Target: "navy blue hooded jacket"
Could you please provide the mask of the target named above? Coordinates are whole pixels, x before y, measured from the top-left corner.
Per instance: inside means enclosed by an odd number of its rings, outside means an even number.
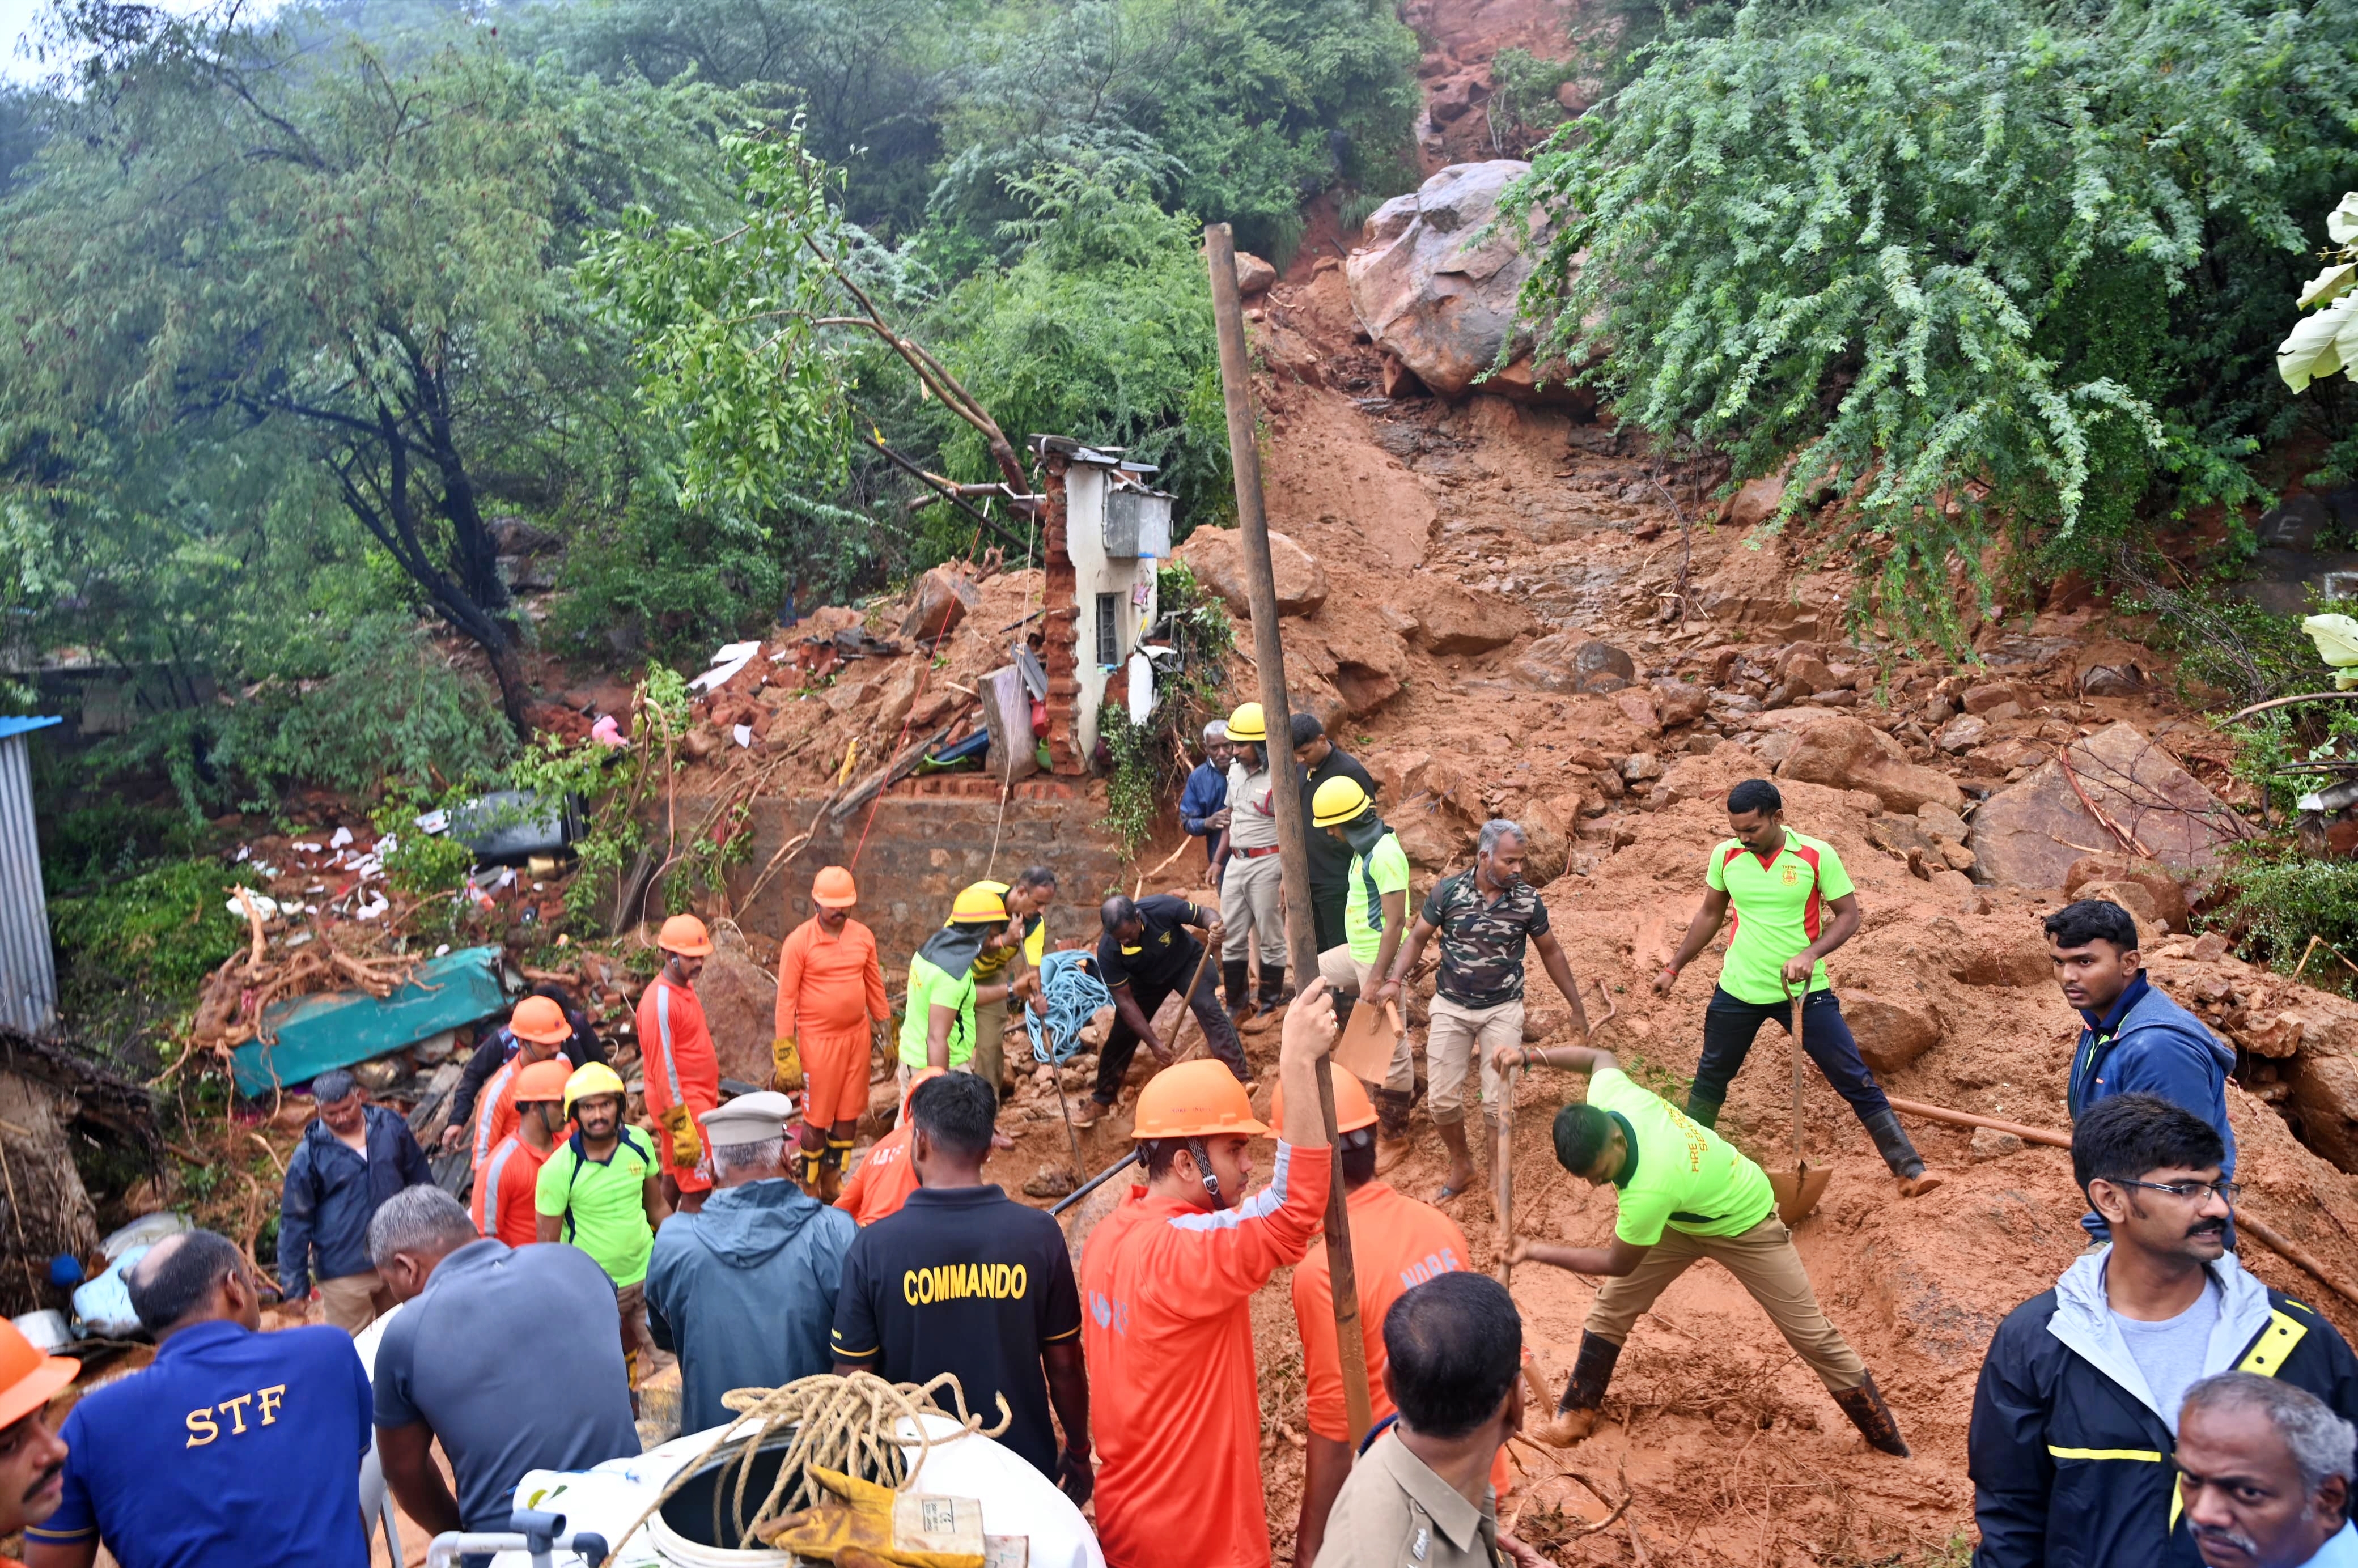
[[[2085,1012],[2068,1087],[2068,1107],[2074,1123],[2096,1104],[2119,1093],[2150,1093],[2193,1113],[2217,1130],[2223,1143],[2223,1173],[2232,1175],[2236,1165],[2236,1146],[2225,1103],[2224,1086],[2234,1064],[2234,1051],[2140,972],[2101,1021]],[[2107,1234],[2100,1217],[2092,1215],[2082,1222],[2099,1239]]]
[[[307,1298],[312,1278],[335,1279],[368,1272],[373,1266],[366,1249],[366,1231],[378,1207],[400,1189],[434,1181],[427,1161],[403,1117],[381,1106],[365,1106],[367,1159],[342,1143],[321,1119],[312,1120],[289,1162],[284,1182],[277,1257],[280,1282],[287,1301]]]

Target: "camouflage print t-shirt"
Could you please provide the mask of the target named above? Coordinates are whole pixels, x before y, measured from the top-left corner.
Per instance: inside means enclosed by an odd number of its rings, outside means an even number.
[[[1442,961],[1438,992],[1459,1006],[1481,1010],[1518,1000],[1524,995],[1527,938],[1550,931],[1549,915],[1536,890],[1520,879],[1494,903],[1485,899],[1477,884],[1477,871],[1471,869],[1439,882],[1427,897],[1421,917],[1438,929]]]

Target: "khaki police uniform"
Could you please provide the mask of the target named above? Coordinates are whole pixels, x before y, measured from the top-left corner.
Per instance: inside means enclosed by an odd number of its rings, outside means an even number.
[[[1486,1491],[1485,1503],[1477,1509],[1405,1447],[1395,1428],[1386,1430],[1352,1469],[1335,1502],[1315,1568],[1498,1568],[1505,1561],[1498,1550],[1495,1497]]]

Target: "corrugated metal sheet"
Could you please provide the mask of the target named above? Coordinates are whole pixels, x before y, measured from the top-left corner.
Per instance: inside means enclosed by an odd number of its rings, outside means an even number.
[[[27,742],[22,730],[0,740],[0,1020],[28,1033],[45,1031],[55,1020],[57,991],[37,836]]]

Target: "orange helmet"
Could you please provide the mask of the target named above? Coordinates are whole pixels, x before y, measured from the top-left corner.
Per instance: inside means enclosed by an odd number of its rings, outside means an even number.
[[[908,1115],[910,1101],[918,1087],[935,1078],[946,1076],[946,1069],[928,1065],[913,1072],[910,1081],[902,1098],[900,1108],[901,1120],[905,1121]]]
[[[1253,1116],[1247,1090],[1224,1064],[1205,1059],[1177,1064],[1156,1074],[1142,1089],[1137,1104],[1131,1137],[1141,1140],[1238,1134],[1249,1136],[1268,1133],[1271,1130]]]
[[[547,997],[535,995],[525,998],[515,1006],[508,1025],[510,1032],[519,1039],[545,1044],[561,1044],[571,1039],[572,1029],[559,1004]]]
[[[0,1426],[9,1425],[41,1410],[73,1380],[81,1368],[78,1359],[48,1355],[34,1346],[14,1324],[0,1319]]]
[[[565,1101],[568,1084],[574,1070],[568,1062],[554,1058],[526,1065],[516,1078],[513,1098],[516,1104]]]
[[[1335,1071],[1333,1080],[1337,1134],[1374,1126],[1379,1119],[1366,1088],[1356,1076],[1347,1071]],[[1269,1119],[1280,1127],[1283,1125],[1282,1084],[1272,1089]]]
[[[659,931],[657,946],[666,952],[687,957],[704,957],[715,951],[706,925],[694,915],[683,914],[667,918]]]
[[[848,869],[838,866],[828,866],[820,870],[815,877],[811,896],[814,903],[829,908],[849,908],[858,903],[858,893],[852,874]]]

